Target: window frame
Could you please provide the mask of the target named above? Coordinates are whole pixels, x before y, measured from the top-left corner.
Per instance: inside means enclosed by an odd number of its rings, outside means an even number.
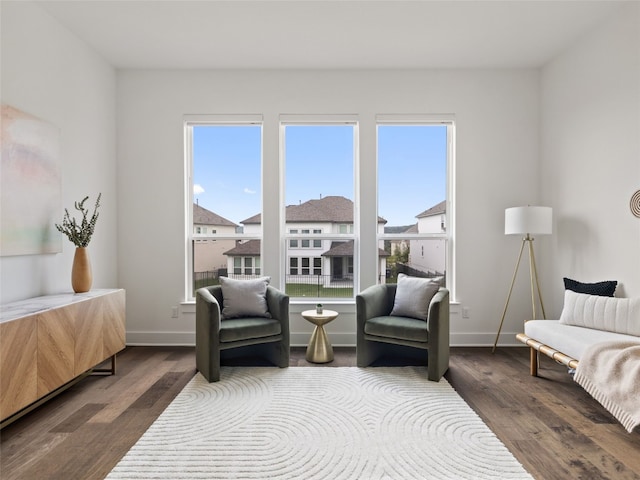
[[[354,241],[353,262],[347,269],[353,269],[353,287],[354,297],[322,297],[322,300],[340,303],[353,303],[355,294],[360,291],[363,280],[366,285],[380,278],[380,262],[376,261],[375,274],[368,257],[373,258],[372,241],[377,246],[387,240],[402,240],[440,238],[446,239],[446,284],[455,299],[455,247],[456,213],[455,206],[456,126],[454,114],[433,115],[425,114],[374,114],[362,124],[359,115],[279,115],[277,121],[265,125],[262,115],[245,115],[207,114],[207,115],[183,115],[184,135],[185,180],[184,227],[184,302],[194,301],[193,280],[193,254],[195,242],[214,242],[218,240],[261,240],[260,256],[255,259],[264,264],[265,232],[264,220],[266,211],[270,219],[278,218],[279,227],[268,226],[267,245],[270,249],[277,245],[280,250],[276,261],[272,252],[271,258],[266,259],[271,275],[279,276],[278,287],[284,289],[290,269],[288,252],[289,240],[300,240],[299,230],[295,235],[286,231],[284,183],[286,175],[284,148],[284,130],[287,125],[329,125],[350,124],[353,129],[354,188],[353,193],[354,213],[353,224],[346,224],[347,233],[310,233],[307,238],[320,241],[323,247],[327,241]],[[377,217],[373,218],[373,214],[378,212],[377,204],[371,204],[378,199],[378,126],[386,124],[438,124],[447,126],[447,179],[445,232],[441,234],[386,234],[378,232]],[[262,192],[260,211],[263,221],[259,233],[251,234],[196,234],[193,223],[193,142],[192,127],[200,125],[258,125],[261,131],[261,157],[260,161]],[[277,143],[278,158],[268,158],[271,172],[276,163],[278,171],[268,175],[270,184],[265,184],[265,151],[274,151]],[[363,168],[360,156],[361,140],[369,158],[374,157],[375,161]],[[294,297],[291,303],[307,303],[316,301],[310,297]],[[366,225],[366,232],[376,233],[376,237],[361,239],[363,221]],[[276,200],[271,184],[280,183],[277,187],[280,199]],[[360,262],[364,247],[368,267]],[[266,138],[265,134],[273,133],[278,129],[278,138]],[[367,202],[365,212],[361,211],[361,196]],[[364,124],[366,130],[364,139],[359,135]],[[256,264],[253,271],[262,271],[262,267]],[[293,256],[300,257],[299,246]],[[314,250],[309,249],[307,255],[311,257]],[[323,271],[327,261],[323,256]],[[297,260],[298,275],[301,261]]]
[[[385,240],[406,241],[417,240],[445,240],[445,278],[446,286],[450,291],[453,299],[456,281],[454,272],[455,262],[455,251],[453,247],[455,235],[455,206],[453,200],[455,196],[455,140],[456,128],[454,115],[446,114],[439,115],[423,114],[381,114],[376,116],[375,128],[376,132],[376,161],[375,165],[376,171],[376,199],[378,199],[379,180],[378,175],[379,156],[378,147],[379,127],[384,125],[403,126],[418,126],[423,125],[446,126],[446,180],[445,217],[441,224],[444,228],[444,233],[403,233],[397,234],[377,233],[378,244],[384,244]],[[386,272],[377,271],[378,282]]]
[[[260,177],[262,183],[264,167],[264,121],[262,115],[250,114],[205,114],[201,115],[183,115],[183,134],[184,146],[185,202],[184,207],[185,229],[184,256],[185,260],[184,281],[184,298],[188,301],[195,301],[195,294],[193,282],[194,274],[194,244],[199,241],[234,240],[246,241],[251,240],[261,240],[260,254],[257,261],[263,257],[263,229],[261,224],[260,233],[250,234],[241,233],[227,234],[218,234],[216,230],[211,233],[204,233],[196,234],[193,225],[193,207],[194,199],[193,182],[194,178],[193,151],[194,146],[193,133],[193,128],[201,126],[258,126],[260,130]],[[264,205],[261,197],[259,214],[264,215]],[[243,260],[240,269],[244,270]],[[235,260],[234,256],[234,272],[236,269]]]
[[[353,194],[353,222],[350,233],[316,233],[311,231],[314,227],[309,227],[310,232],[305,234],[310,241],[310,246],[303,248],[310,250],[323,250],[326,241],[354,241],[354,249],[352,261],[353,265],[360,265],[360,257],[358,236],[360,229],[359,185],[358,176],[360,161],[360,119],[358,115],[344,114],[329,115],[319,114],[281,114],[279,118],[279,137],[280,153],[279,164],[281,168],[280,174],[281,188],[280,214],[281,223],[280,227],[282,251],[281,257],[287,259],[298,254],[288,254],[289,242],[294,237],[287,229],[285,191],[284,186],[286,182],[286,126],[348,126],[352,127],[353,143]],[[360,289],[360,272],[354,267],[353,280],[353,295],[349,297],[292,297],[292,302],[314,302],[321,301],[346,302],[354,303],[356,294]],[[313,276],[313,261],[309,267],[309,275]],[[316,240],[320,240],[320,249],[313,246]],[[283,286],[286,286],[286,274],[282,280]],[[285,260],[286,269],[288,273],[288,260]],[[307,256],[314,258],[310,251]],[[300,239],[300,232],[295,237]],[[303,268],[300,266],[300,276]],[[303,249],[299,245],[297,249]]]

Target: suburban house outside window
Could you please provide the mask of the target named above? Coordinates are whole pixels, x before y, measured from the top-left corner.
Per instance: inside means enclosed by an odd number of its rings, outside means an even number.
[[[185,116],[185,141],[186,167],[189,179],[187,207],[188,229],[185,291],[188,298],[193,298],[195,290],[203,286],[218,284],[220,275],[238,278],[251,278],[261,275],[261,254],[260,249],[261,229],[243,226],[242,221],[262,210],[262,117],[257,115],[203,115],[205,116]]]
[[[284,166],[285,206],[284,232],[289,274],[286,279],[286,291],[292,298],[352,298],[357,290],[357,277],[353,268],[355,252],[355,172],[358,144],[358,124],[356,118],[342,118],[282,116],[280,127],[281,152]]]
[[[379,115],[377,125],[378,201],[378,211],[388,222],[378,236],[380,244],[389,254],[386,270],[380,270],[379,283],[395,282],[399,273],[416,276],[437,278],[444,286],[448,281],[448,267],[451,263],[449,252],[451,229],[446,227],[450,224],[451,195],[450,190],[450,175],[453,158],[453,147],[454,125],[452,119],[439,119],[429,116],[413,116]]]

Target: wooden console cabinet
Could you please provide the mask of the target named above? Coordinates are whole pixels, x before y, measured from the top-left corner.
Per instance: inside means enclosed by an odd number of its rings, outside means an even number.
[[[75,379],[85,374],[104,361],[112,358],[110,373],[115,373],[115,355],[125,347],[125,291],[121,289],[97,289],[86,293],[78,294],[68,293],[44,296],[2,305],[0,312],[0,423],[46,397]]]

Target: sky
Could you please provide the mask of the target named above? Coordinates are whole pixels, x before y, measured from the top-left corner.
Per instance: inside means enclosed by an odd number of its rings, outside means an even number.
[[[444,200],[446,195],[446,126],[421,126],[379,125],[378,130],[378,177],[379,215],[388,221],[387,226],[411,225],[417,222],[416,215]],[[238,224],[261,211],[261,127],[256,125],[246,126],[194,126],[193,143],[194,202]],[[353,127],[348,125],[330,126],[312,126],[288,125],[285,134],[285,201],[287,205],[303,203],[308,200],[333,195],[340,195],[350,199],[354,199],[354,142]]]

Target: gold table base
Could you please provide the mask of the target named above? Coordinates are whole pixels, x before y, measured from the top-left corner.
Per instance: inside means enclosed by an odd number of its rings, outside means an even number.
[[[315,325],[314,330],[311,336],[306,352],[306,361],[313,363],[327,363],[333,361],[334,358],[333,349],[325,330],[324,325],[335,319],[339,313],[331,310],[324,310],[322,314],[317,314],[316,310],[308,310],[301,313],[304,318]]]

